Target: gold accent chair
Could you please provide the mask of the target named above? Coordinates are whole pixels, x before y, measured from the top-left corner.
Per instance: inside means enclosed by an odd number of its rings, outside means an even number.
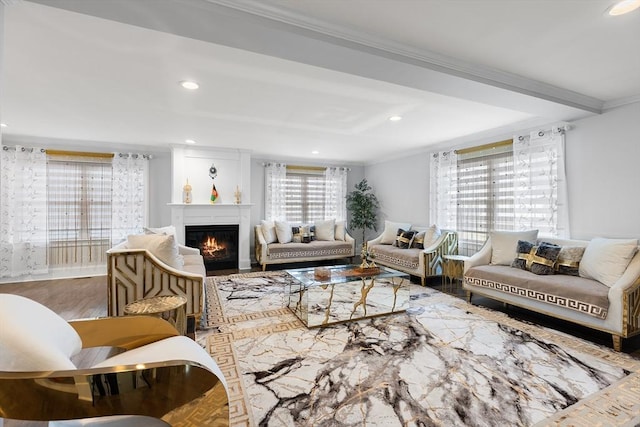
[[[157,418],[172,417],[171,411],[200,399],[212,400],[220,404],[215,425],[228,425],[228,401],[226,381],[220,369],[207,352],[191,339],[179,335],[176,329],[167,322],[156,317],[134,316],[81,320],[68,322],[46,307],[25,297],[9,294],[0,294],[0,419],[44,421],[77,419],[119,415],[137,415]],[[115,347],[122,352],[86,368],[78,368],[73,361],[83,349],[102,346]]]

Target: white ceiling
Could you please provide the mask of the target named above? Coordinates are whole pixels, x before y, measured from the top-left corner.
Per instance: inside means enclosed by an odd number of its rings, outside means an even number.
[[[449,1],[361,0],[339,1],[143,0],[83,0],[39,0],[35,2],[12,1],[5,7],[3,92],[1,101],[4,141],[53,143],[72,140],[97,149],[129,145],[161,151],[192,138],[200,145],[250,149],[258,156],[319,159],[347,162],[371,162],[404,151],[417,150],[446,141],[462,141],[470,135],[491,135],[544,123],[573,120],[640,97],[640,10],[614,20],[603,13],[611,1]],[[201,84],[199,91],[187,92],[177,83],[192,78]],[[401,122],[388,122],[389,115],[402,114]],[[53,4],[83,13],[48,6]]]

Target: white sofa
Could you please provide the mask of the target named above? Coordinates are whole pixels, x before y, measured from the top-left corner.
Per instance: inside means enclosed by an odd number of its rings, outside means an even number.
[[[152,249],[142,249],[132,245],[126,240],[107,251],[108,261],[108,316],[124,316],[124,307],[128,304],[143,298],[165,295],[179,295],[187,298],[186,309],[188,334],[192,334],[203,312],[204,286],[206,271],[203,259],[198,249],[175,244],[176,255],[181,261],[177,266],[170,263],[153,253]]]
[[[409,224],[386,221],[384,233],[366,243],[370,255],[369,259],[380,265],[386,266],[421,278],[421,282],[424,287],[427,277],[442,275],[442,255],[457,254],[457,232],[449,230],[440,230],[435,226],[413,226]],[[397,238],[398,228],[407,231],[425,232],[424,248],[401,248],[393,245],[393,241]]]
[[[344,233],[344,239],[339,238],[334,240],[313,240],[307,243],[300,243],[292,241],[288,238],[283,240],[283,244],[272,236],[270,237],[265,235],[265,228],[263,224],[259,224],[255,226],[255,254],[257,262],[262,266],[262,271],[266,270],[267,266],[273,264],[277,264],[305,262],[350,258],[355,257],[355,241],[343,228],[340,234]]]
[[[581,263],[579,276],[559,274],[545,275],[537,275],[528,271],[506,265],[491,264],[494,251],[491,236],[480,251],[465,261],[463,287],[467,292],[468,301],[471,302],[472,295],[480,295],[493,299],[609,333],[613,336],[613,348],[620,352],[623,339],[640,333],[640,252],[636,251],[631,257],[619,276],[612,277],[608,285],[592,278],[584,277]],[[547,242],[564,247],[588,247],[590,241],[580,240],[537,238],[536,243]],[[603,266],[607,261],[598,261],[597,267]],[[589,254],[593,260],[594,251]]]

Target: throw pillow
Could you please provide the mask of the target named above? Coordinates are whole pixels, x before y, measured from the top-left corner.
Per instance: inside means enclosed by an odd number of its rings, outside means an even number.
[[[571,247],[563,246],[560,252],[556,264],[556,273],[575,276],[579,276],[579,265],[585,251],[585,247]]]
[[[405,223],[393,222],[385,220],[385,227],[381,239],[381,244],[393,244],[396,239],[398,229],[409,230],[412,224]]]
[[[518,254],[511,266],[530,271],[535,274],[540,275],[550,275],[555,273],[554,267],[561,249],[559,245],[543,242],[536,246],[529,242],[520,240],[517,244],[517,250]]]
[[[335,222],[335,240],[337,240],[344,241],[346,237],[346,225],[344,220],[340,220]]]
[[[526,241],[519,240],[517,243],[516,250],[517,255],[511,264],[511,267],[518,268],[524,270],[528,270],[527,266],[527,262],[530,254],[533,248],[535,247],[533,243]]]
[[[517,232],[511,231],[494,231],[490,232],[490,237],[492,248],[491,264],[496,265],[503,265],[510,266],[516,255],[517,244],[519,240],[535,242],[537,238],[538,230],[530,230]]]
[[[293,236],[292,229],[289,223],[285,221],[275,221],[275,227],[277,239],[279,243],[291,243]]]
[[[302,243],[302,227],[298,226],[294,226],[290,229],[292,229],[292,242],[297,243]]]
[[[436,240],[440,237],[441,233],[440,229],[434,224],[433,223],[425,232],[425,234],[423,244],[423,248],[428,247],[429,247],[436,242]]]
[[[157,234],[176,235],[176,231],[175,226],[171,225],[167,226],[157,228],[145,227],[144,226],[144,230],[145,234]]]
[[[184,266],[184,262],[183,257],[179,255],[178,246],[174,235],[149,234],[147,235],[129,235],[127,239],[127,247],[131,249],[145,249],[151,253],[164,263],[176,269],[181,270]]]
[[[425,235],[426,231],[420,231],[415,234],[411,243],[411,248],[424,249],[424,243]]]
[[[322,221],[315,221],[315,236],[316,240],[331,241],[335,240],[335,220],[326,220]]]
[[[277,238],[274,221],[270,221],[262,220],[261,225],[263,236],[267,244],[273,243],[277,241]]]
[[[415,231],[406,231],[399,228],[398,232],[394,246],[397,246],[398,248],[405,249],[409,248],[414,237],[417,232]]]
[[[594,279],[610,287],[621,277],[638,248],[638,240],[634,239],[616,239],[594,238],[588,243],[579,266],[579,274],[581,277]]]

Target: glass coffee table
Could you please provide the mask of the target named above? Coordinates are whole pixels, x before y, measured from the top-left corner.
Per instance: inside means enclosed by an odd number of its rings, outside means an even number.
[[[405,311],[409,307],[410,297],[410,278],[408,274],[384,267],[362,271],[356,264],[330,267],[293,269],[286,270],[295,280],[288,284],[285,291],[289,308],[307,327],[311,328]]]

